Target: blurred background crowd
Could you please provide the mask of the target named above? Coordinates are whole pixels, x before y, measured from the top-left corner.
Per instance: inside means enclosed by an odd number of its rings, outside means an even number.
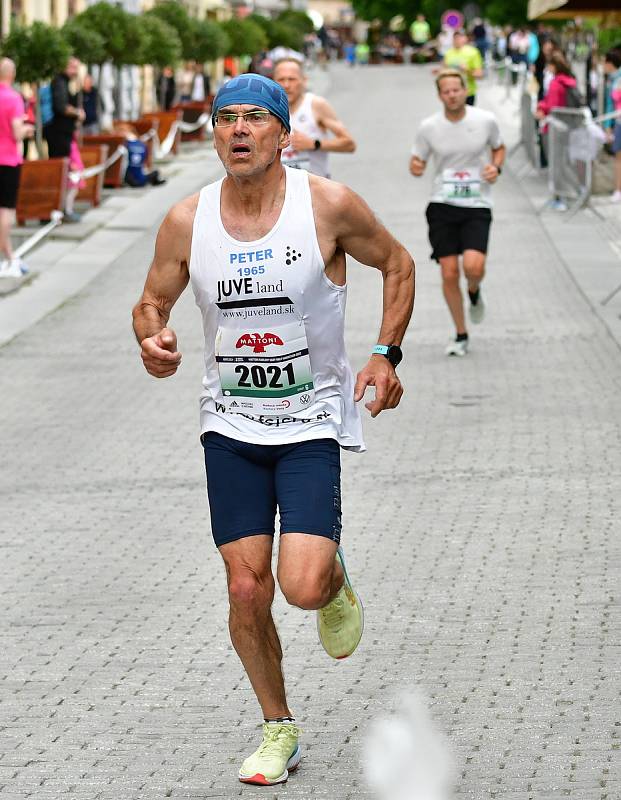
[[[175,144],[170,121],[156,115],[172,113],[180,126],[198,126],[200,136],[209,134],[209,113],[214,92],[232,76],[248,70],[271,76],[275,62],[284,57],[296,57],[311,69],[325,69],[334,60],[342,60],[353,69],[393,64],[440,62],[464,70],[473,104],[478,80],[490,78],[518,88],[528,98],[525,107],[537,126],[533,138],[538,169],[547,169],[549,158],[548,135],[553,108],[586,109],[597,124],[613,177],[612,200],[621,203],[621,124],[616,115],[621,109],[621,12],[611,0],[492,0],[462,4],[439,0],[291,0],[218,0],[91,2],[85,0],[0,0],[0,190],[0,258],[11,261],[9,234],[22,161],[68,158],[69,171],[64,199],[64,223],[80,221],[73,204],[85,184],[83,147],[105,143],[103,136],[121,136],[124,142],[122,182],[131,186],[158,185],[163,181],[153,166],[151,139],[158,145],[170,133],[169,151]],[[567,207],[561,189],[551,198],[559,211]]]

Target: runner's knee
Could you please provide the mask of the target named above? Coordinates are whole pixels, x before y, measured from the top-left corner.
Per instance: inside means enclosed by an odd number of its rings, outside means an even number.
[[[330,601],[331,587],[331,574],[308,574],[301,580],[296,576],[279,578],[280,587],[288,603],[305,610],[314,610],[324,607]]]
[[[246,568],[231,572],[228,585],[229,599],[232,608],[237,609],[250,616],[264,611],[270,607],[273,601],[275,584],[272,574],[260,575],[249,569]]]

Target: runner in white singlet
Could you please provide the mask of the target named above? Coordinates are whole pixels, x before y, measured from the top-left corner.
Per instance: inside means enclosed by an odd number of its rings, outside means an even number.
[[[324,98],[306,91],[307,80],[300,62],[294,59],[284,59],[276,63],[274,70],[274,80],[282,86],[288,97],[292,129],[289,146],[283,150],[282,161],[284,165],[307,170],[312,173],[324,177],[330,177],[328,158],[329,152],[350,153],[355,151],[355,142],[331,106]]]
[[[141,299],[134,309],[134,328],[146,370],[157,378],[173,376],[181,362],[176,335],[167,325],[173,306],[190,281],[203,320],[205,367],[200,415],[213,538],[225,563],[229,603],[229,631],[263,713],[263,742],[242,764],[238,777],[243,782],[267,785],[283,783],[300,762],[299,730],[288,705],[282,670],[282,649],[271,612],[275,583],[271,565],[275,515],[279,513],[281,534],[276,575],[288,604],[316,612],[320,642],[335,660],[352,655],[362,638],[364,609],[348,575],[341,546],[340,449],[364,450],[358,403],[369,385],[375,388],[375,398],[365,404],[372,417],[399,404],[403,389],[394,369],[401,360],[400,345],[412,311],[414,292],[414,264],[408,253],[377,220],[363,200],[343,185],[281,165],[281,155],[291,139],[287,98],[279,84],[254,74],[235,77],[221,88],[213,103],[214,141],[227,176],[173,207],[159,229],[154,256]],[[354,379],[344,347],[347,252],[358,262],[376,267],[383,276],[383,317],[378,340],[367,363]]]

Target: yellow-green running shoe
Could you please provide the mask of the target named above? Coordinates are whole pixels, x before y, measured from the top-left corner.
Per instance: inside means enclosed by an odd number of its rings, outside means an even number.
[[[300,729],[292,723],[263,723],[263,741],[257,750],[244,761],[239,772],[239,780],[246,783],[262,785],[272,785],[286,782],[290,772],[296,769],[299,764],[301,756],[298,740]]]
[[[361,639],[364,626],[364,612],[362,603],[358,595],[353,588],[346,569],[343,550],[339,547],[335,556],[344,571],[344,583],[335,598],[317,612],[317,624],[320,641],[328,654],[336,659],[342,659],[351,655],[357,647]]]

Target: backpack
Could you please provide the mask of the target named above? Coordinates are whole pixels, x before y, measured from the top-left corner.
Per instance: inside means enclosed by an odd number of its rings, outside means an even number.
[[[566,86],[565,107],[570,108],[582,108],[586,105],[581,93],[576,86]]]
[[[42,124],[44,126],[50,123],[54,117],[52,93],[51,86],[49,83],[40,87],[38,95],[39,100]]]

